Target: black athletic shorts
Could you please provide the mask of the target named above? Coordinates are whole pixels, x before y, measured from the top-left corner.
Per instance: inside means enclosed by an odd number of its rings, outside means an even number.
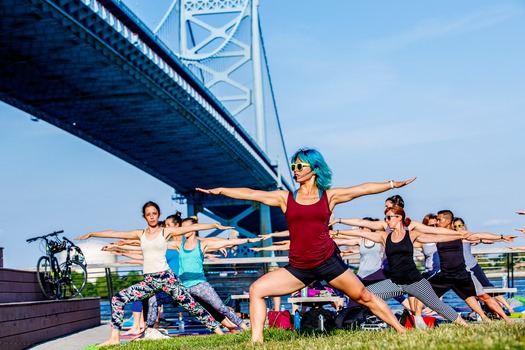
[[[289,264],[283,267],[307,286],[311,283],[315,281],[320,281],[324,280],[328,283],[342,274],[348,270],[348,266],[344,262],[335,249],[333,254],[325,261],[318,266],[312,269],[303,269],[295,268]]]
[[[472,296],[477,297],[476,289],[471,277],[463,278],[459,279],[446,277],[437,274],[428,279],[428,280],[438,297],[440,297],[446,293],[447,291],[452,290],[463,300],[467,299],[467,298]]]

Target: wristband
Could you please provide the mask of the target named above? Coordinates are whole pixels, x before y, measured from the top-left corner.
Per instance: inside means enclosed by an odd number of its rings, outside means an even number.
[[[341,224],[341,218],[339,218],[338,221],[339,224]]]
[[[336,230],[336,236],[340,235],[339,234],[339,230]]]
[[[390,185],[390,188],[391,190],[395,188],[394,185],[394,184],[393,180],[391,180],[389,181]]]
[[[502,233],[501,236],[501,240],[504,240],[504,237]]]

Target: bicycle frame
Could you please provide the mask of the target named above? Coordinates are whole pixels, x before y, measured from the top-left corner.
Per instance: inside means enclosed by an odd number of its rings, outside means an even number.
[[[85,286],[87,279],[87,273],[85,261],[81,249],[64,236],[61,241],[57,235],[64,231],[56,231],[49,234],[28,239],[27,242],[29,243],[39,239],[45,242],[45,255],[39,258],[37,265],[38,282],[45,296],[51,299],[65,299],[79,295]],[[72,274],[73,269],[77,270],[81,279],[80,288],[77,287]],[[65,259],[61,264],[55,255],[66,250]],[[77,252],[72,259],[71,252],[73,251]]]

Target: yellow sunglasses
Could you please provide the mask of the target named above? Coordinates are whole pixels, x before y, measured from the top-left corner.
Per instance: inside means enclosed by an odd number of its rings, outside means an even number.
[[[299,163],[292,163],[290,166],[291,171],[295,171],[295,170],[297,167],[297,171],[301,171],[303,168],[304,167],[310,167],[310,165],[309,163],[305,163],[301,162]]]

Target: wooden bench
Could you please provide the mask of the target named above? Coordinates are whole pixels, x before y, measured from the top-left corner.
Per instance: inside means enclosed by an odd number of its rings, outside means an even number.
[[[517,292],[517,288],[499,288],[493,287],[495,288],[484,288],[484,291],[488,294],[492,296],[497,295],[510,293],[509,294],[515,293]]]
[[[240,303],[243,301],[248,301],[249,303],[249,294],[240,294],[238,295],[231,295],[230,298],[235,301],[235,306],[234,308],[236,312],[241,312]]]

